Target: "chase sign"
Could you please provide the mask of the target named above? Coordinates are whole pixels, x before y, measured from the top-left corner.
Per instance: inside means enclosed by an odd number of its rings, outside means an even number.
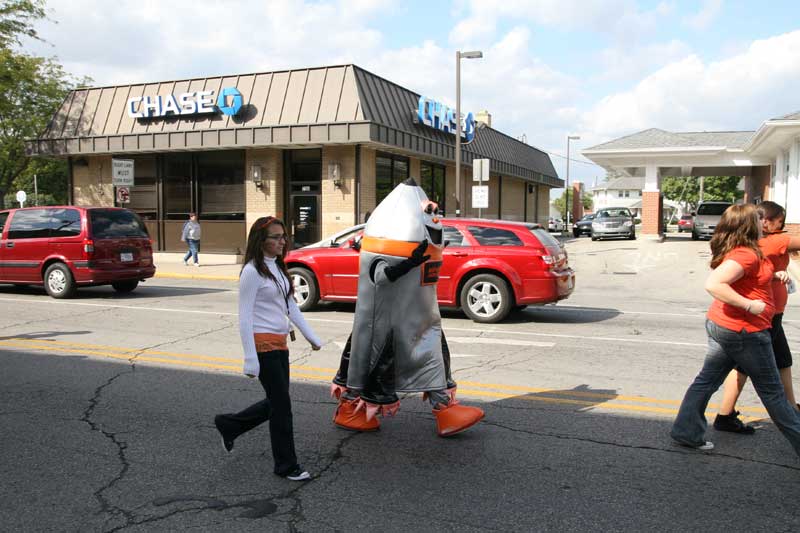
[[[420,96],[418,103],[417,117],[419,122],[433,128],[449,133],[456,134],[457,130],[456,115],[455,110],[437,101],[431,99],[424,96]],[[462,136],[466,142],[471,142],[475,134],[475,121],[472,113],[467,113],[462,122]]]
[[[173,115],[188,115],[214,113],[220,112],[225,115],[232,116],[237,115],[243,104],[243,97],[236,87],[222,88],[215,100],[214,91],[208,90],[182,93],[178,95],[171,94],[164,96],[138,96],[129,98],[127,102],[127,112],[130,117],[137,118],[163,117]]]

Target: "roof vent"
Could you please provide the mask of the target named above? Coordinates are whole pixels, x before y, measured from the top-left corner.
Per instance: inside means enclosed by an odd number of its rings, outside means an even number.
[[[476,114],[475,119],[476,121],[484,124],[489,127],[491,127],[491,114],[486,110],[481,110]]]

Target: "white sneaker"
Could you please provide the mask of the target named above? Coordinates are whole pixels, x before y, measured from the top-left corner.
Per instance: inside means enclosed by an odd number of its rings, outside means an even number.
[[[311,478],[310,474],[306,471],[299,467],[297,467],[291,472],[285,476],[287,480],[296,481],[303,481],[308,480]]]
[[[185,266],[188,266],[189,265],[187,261],[185,260],[183,261]]]
[[[200,266],[200,264],[198,263],[194,263],[194,266],[199,268]]]
[[[679,441],[675,441],[676,444],[682,447],[688,448],[694,450],[707,452],[708,451],[712,451],[715,447],[712,441],[704,441],[704,443],[699,445],[687,444]]]

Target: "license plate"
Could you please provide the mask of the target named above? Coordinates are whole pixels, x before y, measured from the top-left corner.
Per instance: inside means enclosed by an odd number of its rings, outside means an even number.
[[[121,253],[120,256],[120,260],[123,262],[129,262],[133,261],[133,253]]]

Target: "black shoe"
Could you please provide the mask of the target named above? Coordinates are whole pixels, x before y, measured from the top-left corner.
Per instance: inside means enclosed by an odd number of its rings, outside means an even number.
[[[221,437],[223,447],[227,453],[231,453],[234,447],[234,439],[228,439],[222,429],[223,420],[221,415],[216,415],[214,421],[216,427]]]
[[[750,435],[755,433],[755,428],[742,422],[738,417],[739,413],[737,410],[728,415],[717,414],[713,426],[718,431],[723,431]]]
[[[311,479],[310,474],[304,470],[299,466],[299,465],[287,474],[282,476],[292,481],[303,481]]]

